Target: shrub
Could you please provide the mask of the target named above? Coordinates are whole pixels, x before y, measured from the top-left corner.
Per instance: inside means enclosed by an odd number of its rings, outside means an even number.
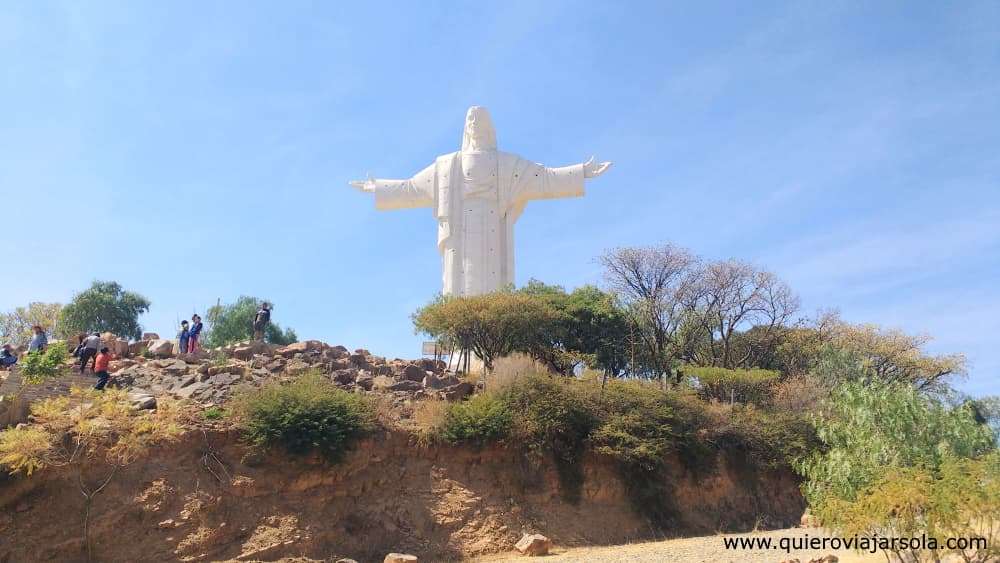
[[[514,382],[501,392],[500,397],[514,416],[513,435],[531,451],[537,453],[548,452],[553,456],[559,476],[563,494],[572,503],[579,499],[583,481],[582,458],[586,440],[599,421],[588,405],[583,396],[570,382],[545,375],[528,375]]]
[[[471,443],[480,446],[507,438],[511,430],[513,419],[511,412],[506,405],[493,394],[480,394],[467,401],[449,405],[444,416],[440,433],[443,439],[452,443]]]
[[[7,468],[11,474],[23,473],[29,476],[49,463],[50,456],[53,445],[53,437],[42,428],[31,426],[5,430],[0,433],[0,464]]]
[[[252,447],[264,450],[277,446],[294,455],[303,455],[316,450],[329,461],[338,461],[356,439],[373,428],[373,414],[371,405],[359,396],[339,389],[319,373],[307,373],[287,385],[271,384],[256,390],[244,392],[235,399],[233,412],[237,415],[243,429],[246,442]]]
[[[696,377],[700,385],[699,394],[706,399],[712,399],[724,402],[734,401],[746,404],[766,405],[770,400],[772,389],[780,374],[775,371],[756,369],[747,370],[743,369],[728,369],[717,367],[700,367],[690,366],[682,369],[685,374]]]
[[[58,342],[48,346],[44,352],[31,352],[26,355],[21,365],[21,372],[25,382],[32,384],[39,383],[44,379],[59,376],[65,371],[64,363],[68,356],[65,344]]]
[[[945,456],[937,472],[921,467],[888,467],[880,478],[861,491],[854,502],[840,501],[832,504],[837,510],[825,510],[826,523],[841,531],[846,536],[857,536],[907,538],[925,536],[935,541],[943,551],[948,551],[947,538],[984,538],[986,546],[955,546],[951,551],[958,554],[962,560],[972,562],[996,561],[1000,553],[1000,485],[1000,455],[996,452],[977,460]],[[891,552],[900,561],[923,561],[920,550],[911,548],[898,550],[884,549],[888,560]],[[936,560],[940,553],[929,553],[930,560]]]
[[[661,467],[665,456],[675,445],[674,426],[677,418],[666,393],[652,385],[635,381],[610,381],[606,387],[603,394],[596,398],[595,410],[600,413],[601,423],[592,436],[593,445],[598,452],[607,455],[628,466],[637,466],[650,471]]]
[[[808,502],[820,511],[834,498],[853,503],[859,491],[868,487],[880,477],[888,467],[922,467],[935,471],[945,455],[974,458],[994,448],[993,435],[988,427],[978,424],[968,406],[949,407],[922,393],[907,383],[894,384],[850,382],[836,387],[825,411],[814,417],[818,435],[824,446],[823,451],[816,451],[798,464],[798,469],[807,479],[804,489]]]
[[[207,420],[220,420],[224,418],[226,414],[224,410],[218,407],[213,406],[206,409],[202,412],[202,416]]]

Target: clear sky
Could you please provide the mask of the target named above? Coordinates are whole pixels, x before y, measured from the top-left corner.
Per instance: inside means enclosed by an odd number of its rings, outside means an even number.
[[[672,241],[708,258],[738,257],[774,270],[800,294],[806,312],[837,307],[849,321],[879,323],[934,335],[933,352],[966,352],[973,370],[962,388],[976,394],[1000,392],[1000,4],[996,2],[408,2],[4,2],[0,7],[0,186],[4,251],[0,310],[36,300],[64,302],[94,279],[116,280],[152,299],[146,329],[171,334],[175,319],[246,293],[275,301],[275,320],[311,337],[392,356],[416,357],[421,338],[413,334],[410,313],[441,289],[435,224],[429,210],[376,212],[372,200],[346,185],[369,172],[380,177],[409,177],[440,154],[457,150],[466,107],[485,104],[494,116],[500,148],[555,167],[582,161],[592,154],[616,163],[581,199],[532,202],[516,228],[517,282],[533,278],[570,287],[601,280],[595,256],[608,247]]]

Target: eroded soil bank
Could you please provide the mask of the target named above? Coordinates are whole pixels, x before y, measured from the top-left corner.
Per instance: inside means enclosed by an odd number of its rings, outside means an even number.
[[[561,546],[604,545],[661,537],[636,511],[616,468],[608,459],[589,454],[584,461],[584,479],[579,502],[567,502],[551,460],[527,457],[517,449],[495,448],[476,450],[439,445],[421,445],[409,434],[392,432],[363,441],[340,463],[332,466],[317,459],[292,459],[277,455],[247,459],[234,434],[222,432],[190,432],[185,439],[118,471],[92,502],[89,521],[93,561],[159,561],[274,560],[291,557],[326,560],[349,556],[360,561],[380,561],[388,551],[412,552],[427,561],[455,560],[478,554],[507,551],[524,532],[543,532]],[[673,459],[664,475],[674,519],[668,534],[677,535],[788,526],[797,523],[804,507],[794,476],[788,470],[755,470],[736,454],[718,460],[713,471],[696,475]],[[48,469],[29,477],[0,479],[0,562],[88,560],[83,531],[86,506],[76,470]],[[101,483],[109,468],[101,466],[84,475],[84,484],[90,489]]]

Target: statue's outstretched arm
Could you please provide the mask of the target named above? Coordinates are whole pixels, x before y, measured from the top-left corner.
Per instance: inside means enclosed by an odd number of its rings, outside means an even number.
[[[430,165],[410,179],[376,179],[369,176],[364,180],[352,181],[348,184],[360,191],[375,194],[376,208],[383,209],[390,209],[428,207],[433,206],[434,190],[434,165]]]

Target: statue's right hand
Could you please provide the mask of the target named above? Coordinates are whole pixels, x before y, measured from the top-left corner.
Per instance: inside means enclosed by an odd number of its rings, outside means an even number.
[[[369,177],[368,179],[361,181],[350,181],[349,184],[356,189],[363,192],[375,192],[375,183],[373,179]]]

